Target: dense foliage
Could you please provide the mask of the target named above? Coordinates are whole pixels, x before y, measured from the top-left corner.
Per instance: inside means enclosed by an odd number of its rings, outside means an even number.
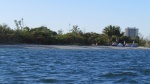
[[[118,26],[114,26],[110,25],[104,28],[103,33],[104,34],[100,34],[92,32],[83,33],[78,26],[73,26],[69,33],[63,34],[63,30],[58,30],[58,32],[53,31],[48,28],[44,26],[34,28],[24,27],[23,26],[23,20],[18,21],[16,20],[15,19],[16,29],[12,29],[5,24],[1,25],[0,26],[0,44],[36,44],[61,45],[109,45],[113,42],[122,43],[125,41],[128,43],[132,43],[134,41],[140,45],[144,45],[144,40],[138,37],[134,39],[129,37],[123,36],[123,32],[121,32],[121,28]]]

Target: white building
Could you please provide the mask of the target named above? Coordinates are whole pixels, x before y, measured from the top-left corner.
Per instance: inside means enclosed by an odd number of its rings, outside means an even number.
[[[137,35],[138,37],[138,29],[134,27],[133,28],[129,27],[127,28],[125,28],[125,32],[124,35],[126,36],[130,36],[132,38],[136,38]]]

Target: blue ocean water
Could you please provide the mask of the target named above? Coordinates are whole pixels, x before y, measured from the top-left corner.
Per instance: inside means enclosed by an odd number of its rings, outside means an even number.
[[[93,48],[85,49],[73,49],[51,48],[53,47],[44,48],[32,47],[34,48],[20,47],[12,47],[8,46],[10,47],[4,47],[0,48],[0,83],[19,84],[143,84],[150,83],[150,50],[148,49],[115,49],[108,48],[92,49]]]

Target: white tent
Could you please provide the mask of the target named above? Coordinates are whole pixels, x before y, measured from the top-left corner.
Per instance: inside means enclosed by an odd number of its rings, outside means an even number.
[[[120,43],[116,46],[121,47],[123,47],[123,45],[124,44]]]

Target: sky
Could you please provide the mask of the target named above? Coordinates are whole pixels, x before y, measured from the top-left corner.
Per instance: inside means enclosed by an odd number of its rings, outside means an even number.
[[[14,29],[15,25],[14,20],[21,20],[23,17],[25,26],[31,27],[32,28],[41,26],[45,26],[52,30],[57,32],[57,31],[61,29],[65,32],[63,33],[69,32],[73,25],[78,25],[80,29],[84,31],[85,32],[91,32],[102,33],[103,30],[106,26],[111,25],[120,26],[123,32],[125,28],[130,27],[135,27],[139,29],[139,33],[141,33],[140,35],[144,36],[145,37],[149,36],[150,32],[150,23],[149,25],[150,19],[150,0],[0,0],[1,5],[0,6],[0,24],[6,23],[5,24]]]

